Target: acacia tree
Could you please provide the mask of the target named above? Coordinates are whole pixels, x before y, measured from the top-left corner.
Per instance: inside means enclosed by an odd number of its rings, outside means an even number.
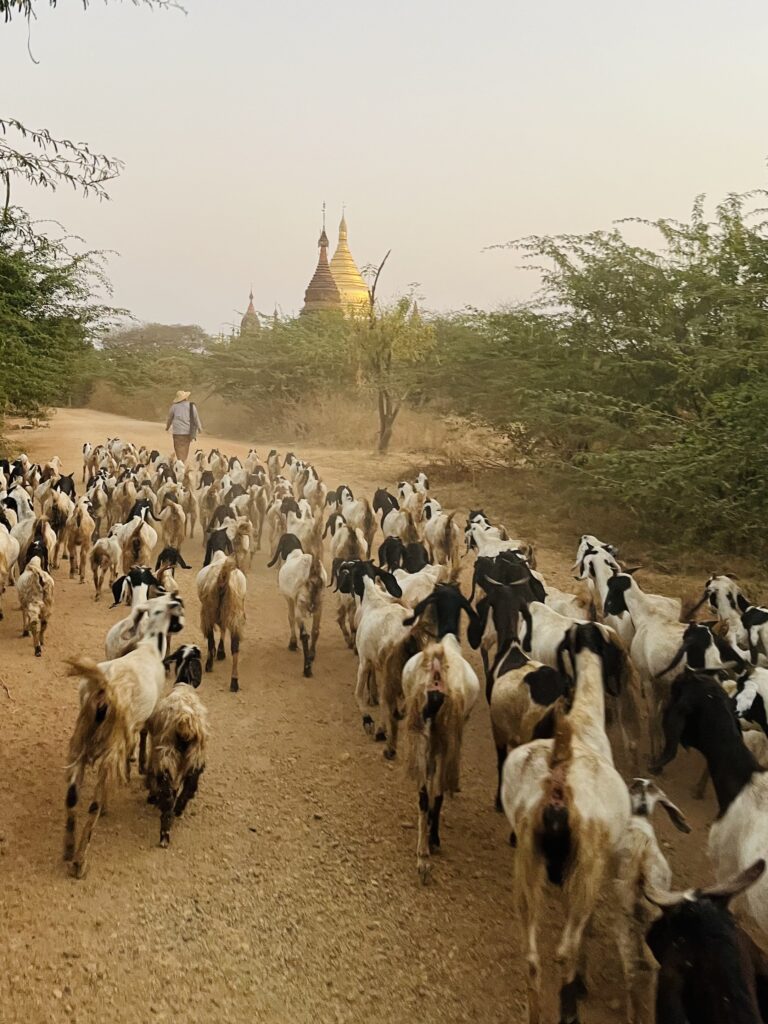
[[[372,300],[370,316],[351,321],[350,340],[357,363],[360,386],[376,395],[378,419],[378,451],[383,454],[388,450],[396,420],[404,402],[421,388],[427,359],[435,344],[434,328],[420,316],[413,298],[403,297],[391,307],[379,307]]]

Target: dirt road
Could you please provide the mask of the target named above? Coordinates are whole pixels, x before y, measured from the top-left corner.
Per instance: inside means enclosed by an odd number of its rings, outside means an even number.
[[[63,773],[68,737],[76,715],[76,681],[65,678],[61,661],[77,652],[103,658],[104,633],[123,611],[94,603],[92,586],[69,581],[66,562],[57,574],[55,610],[43,659],[33,659],[31,641],[21,638],[15,594],[10,591],[0,632],[0,674],[12,697],[0,689],[0,943],[5,961],[0,972],[0,1022],[47,1022],[256,1021],[324,1024],[339,1021],[397,1024],[471,1021],[516,1023],[524,1021],[524,970],[510,892],[512,857],[505,818],[493,812],[495,760],[485,702],[478,704],[466,736],[462,793],[446,805],[442,856],[435,860],[433,886],[420,887],[415,870],[415,793],[400,763],[389,764],[362,730],[353,697],[355,658],[342,644],[329,593],[313,680],[302,679],[299,656],[288,652],[286,611],[264,551],[248,577],[248,625],[240,663],[240,694],[228,692],[228,662],[205,678],[200,693],[209,708],[213,734],[209,765],[189,814],[175,826],[169,850],[158,849],[159,821],[135,777],[97,826],[86,880],[69,879],[61,859],[64,817]],[[80,474],[82,443],[116,435],[160,447],[165,437],[157,426],[96,413],[62,410],[47,428],[14,434],[11,445],[39,461],[57,454]],[[700,882],[708,874],[703,852],[712,803],[694,804],[687,793],[688,775],[699,764],[694,754],[687,765],[683,756],[669,787],[695,823],[691,837],[680,836],[660,821],[658,833],[674,842],[672,861],[679,878]],[[358,452],[304,449],[328,483],[367,489],[396,480],[404,463],[395,455],[378,462]],[[598,937],[593,960],[592,996],[585,1015],[592,1024],[622,1021],[620,975],[612,942]],[[544,551],[540,563],[554,583],[566,584],[572,552]],[[193,571],[181,579],[189,615],[184,639],[200,642]],[[552,929],[544,927],[543,956],[550,1000],[547,1019],[555,1021]],[[184,550],[194,568],[203,564],[199,534]],[[558,921],[557,898],[552,897],[545,922]],[[221,441],[226,450],[244,455],[247,446]]]

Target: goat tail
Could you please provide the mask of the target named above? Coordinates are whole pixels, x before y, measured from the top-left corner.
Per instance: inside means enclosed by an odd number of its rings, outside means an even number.
[[[406,522],[406,527],[404,532],[405,536],[405,544],[419,542],[419,534],[415,519],[412,512],[408,509],[403,510]]]
[[[455,535],[455,518],[458,511],[454,511],[447,516],[444,528],[442,543],[446,564],[450,567],[452,576],[459,576],[461,557],[459,549],[459,544]]]
[[[553,744],[548,763],[551,771],[570,762],[572,755],[573,727],[571,722],[565,712],[564,699],[560,698],[557,702],[554,709],[555,724]]]
[[[375,534],[376,528],[376,521],[374,512],[370,502],[364,498],[364,508],[362,526],[362,530],[369,546],[368,554],[370,555],[370,550],[372,539]]]
[[[88,657],[69,659],[69,676],[77,676],[83,680],[80,708],[74,731],[70,740],[68,772],[72,771],[79,763],[100,761],[112,781],[127,781],[127,763],[132,751],[134,738],[128,724],[128,710],[124,696],[119,688],[114,685],[95,661]]]
[[[572,755],[573,730],[560,701],[555,709],[555,734],[549,761],[550,773],[540,805],[539,819],[534,831],[536,846],[545,862],[549,882],[559,886],[563,885],[574,856],[575,842],[570,801],[571,794],[567,782],[567,771]]]

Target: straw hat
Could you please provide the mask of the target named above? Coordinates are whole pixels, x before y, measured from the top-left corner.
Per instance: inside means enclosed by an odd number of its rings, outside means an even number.
[[[180,402],[188,400],[190,396],[191,392],[188,391],[178,390],[173,401],[174,404]]]

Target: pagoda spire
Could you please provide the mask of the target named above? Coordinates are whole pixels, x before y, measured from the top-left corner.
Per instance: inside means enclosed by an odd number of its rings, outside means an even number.
[[[253,303],[254,296],[252,284],[249,293],[249,304],[245,313],[242,318],[240,331],[241,335],[254,334],[259,332],[261,328],[261,324]]]
[[[363,312],[367,313],[370,306],[370,297],[368,287],[361,274],[350,251],[348,243],[348,230],[345,213],[345,207],[343,207],[341,220],[339,226],[338,244],[330,265],[330,270],[340,293],[343,306],[348,313]]]
[[[327,252],[329,243],[325,227],[325,203],[323,203],[323,227],[318,241],[319,255],[316,270],[305,292],[304,304],[301,310],[302,314],[316,312],[334,310],[339,312],[342,308],[342,302],[339,290],[330,269]]]

